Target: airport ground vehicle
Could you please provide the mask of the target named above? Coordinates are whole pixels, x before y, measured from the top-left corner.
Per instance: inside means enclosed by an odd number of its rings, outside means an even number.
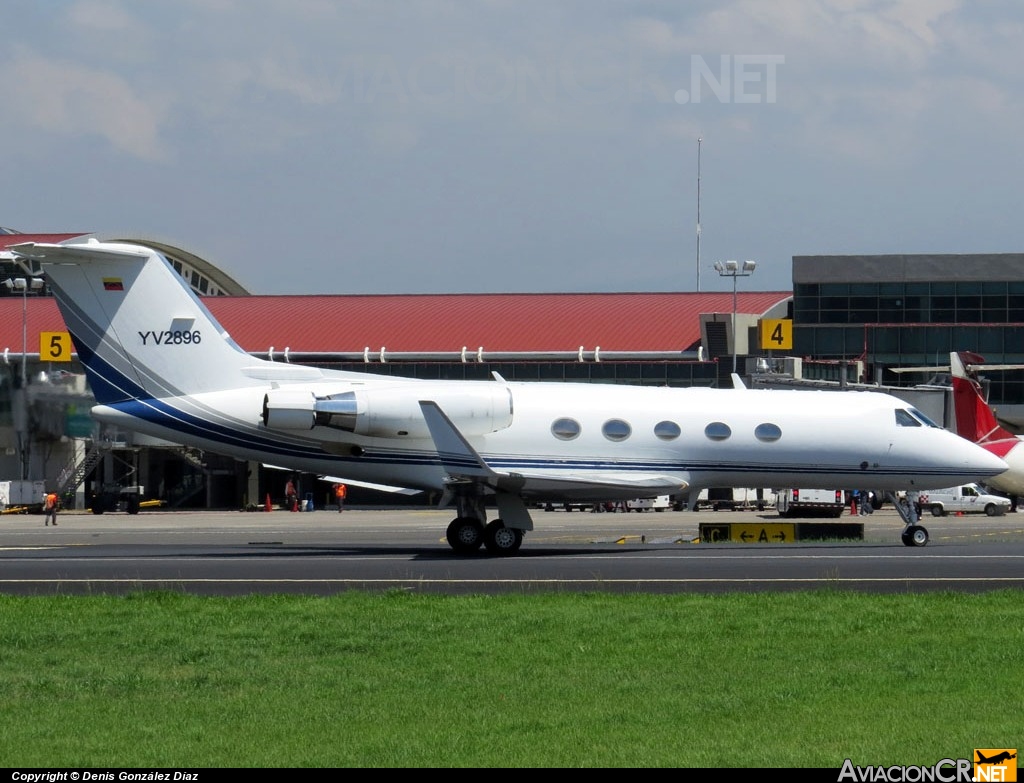
[[[132,515],[139,513],[144,490],[143,486],[120,486],[116,484],[107,484],[98,492],[93,494],[89,501],[89,508],[92,513],[98,515],[106,512],[123,510]]]
[[[646,511],[650,510],[661,511],[672,507],[671,495],[661,495],[654,498],[641,498],[622,501],[577,502],[551,503],[539,504],[547,511],[552,511],[560,508],[566,511],[572,511],[576,510],[597,512],[636,511]]]
[[[999,516],[1004,514],[1010,509],[1011,501],[1005,497],[989,494],[977,484],[969,484],[951,488],[929,491],[920,493],[920,506],[923,514],[927,509],[934,516],[944,516],[951,513],[983,513],[989,516]]]
[[[645,498],[630,500],[626,501],[626,511],[646,511],[653,510],[659,512],[671,507],[671,499],[670,495],[661,495],[654,498]]]
[[[718,487],[701,490],[693,507],[695,511],[704,508],[710,508],[715,511],[726,510],[756,510],[761,511],[775,506],[776,500],[774,490],[759,488],[745,488]]]
[[[788,518],[795,517],[830,517],[837,518],[841,516],[846,506],[845,501],[845,492],[839,489],[835,490],[825,490],[790,488],[784,488],[777,492],[777,508],[779,516]]]

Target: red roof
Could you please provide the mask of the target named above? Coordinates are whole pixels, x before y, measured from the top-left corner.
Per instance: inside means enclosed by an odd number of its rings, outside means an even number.
[[[470,351],[576,351],[582,345],[587,351],[600,347],[602,351],[690,351],[700,342],[700,313],[732,313],[732,292],[713,293],[371,295],[207,297],[204,302],[232,337],[247,351],[336,352],[376,352],[385,347],[388,352],[458,352],[465,346]],[[37,353],[39,332],[66,330],[54,300],[49,297],[28,298],[28,353]],[[18,296],[0,297],[0,350],[21,351],[22,301]],[[737,312],[762,314],[792,295],[788,292],[746,292],[737,294]]]
[[[17,234],[0,234],[0,250],[4,250],[13,245],[29,242],[48,243],[59,243],[70,239],[87,235],[87,233],[36,234],[15,233]]]

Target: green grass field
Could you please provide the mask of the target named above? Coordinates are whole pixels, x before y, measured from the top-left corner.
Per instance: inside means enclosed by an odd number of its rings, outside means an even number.
[[[1024,689],[1024,592],[1011,590],[975,595],[952,593],[873,596],[835,591],[728,595],[559,594],[452,597],[352,592],[328,598],[290,596],[206,598],[170,593],[50,598],[0,597],[0,767],[822,767],[839,769],[847,757],[856,765],[931,765],[943,758],[969,758],[974,747],[1018,747],[1022,739],[1020,696]]]

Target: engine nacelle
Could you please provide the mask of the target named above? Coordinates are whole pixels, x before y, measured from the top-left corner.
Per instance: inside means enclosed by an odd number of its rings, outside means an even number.
[[[264,425],[272,429],[295,430],[310,430],[316,425],[315,396],[310,390],[277,389],[264,395],[262,417]]]
[[[318,398],[309,390],[276,389],[264,396],[263,423],[273,429],[307,430],[322,426],[371,437],[427,438],[430,434],[419,404],[420,400],[436,402],[462,433],[468,436],[487,434],[510,426],[513,414],[511,392],[506,386],[496,383],[492,385],[459,385],[411,384],[407,386],[351,391]]]

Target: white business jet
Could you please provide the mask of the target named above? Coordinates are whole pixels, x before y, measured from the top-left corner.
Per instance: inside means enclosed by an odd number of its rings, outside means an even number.
[[[322,369],[257,359],[239,348],[161,254],[140,246],[91,240],[83,243],[14,245],[25,266],[39,265],[47,276],[98,403],[91,412],[100,421],[213,452],[361,483],[442,492],[442,505],[455,504],[456,515],[447,528],[447,541],[456,552],[515,553],[532,525],[528,502],[633,499],[725,486],[871,487],[890,491],[944,487],[990,477],[1007,469],[1002,459],[933,424],[902,400],[882,393],[814,391],[644,387],[574,383],[483,381],[428,381]],[[903,540],[920,546],[927,541],[927,532]],[[496,517],[488,522],[487,507],[496,505]]]

